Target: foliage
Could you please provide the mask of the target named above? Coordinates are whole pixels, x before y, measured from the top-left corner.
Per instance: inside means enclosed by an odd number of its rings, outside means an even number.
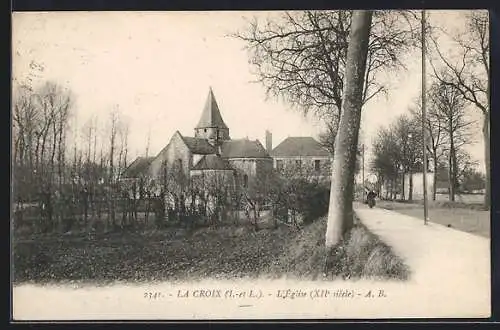
[[[330,11],[299,11],[273,15],[262,21],[256,19],[249,23],[245,31],[237,33],[235,36],[246,43],[251,63],[258,81],[267,89],[268,94],[283,98],[289,103],[306,113],[310,111],[319,117],[324,119],[328,127],[329,141],[334,142],[340,116],[345,78],[347,52],[352,15],[352,11],[342,10]],[[387,92],[387,86],[382,82],[381,75],[391,70],[403,67],[401,58],[413,45],[415,31],[406,15],[398,11],[375,11],[368,48],[368,56],[363,86],[362,99],[363,104],[380,94]]]
[[[460,190],[464,192],[473,192],[479,190],[485,189],[485,175],[482,173],[470,168],[468,168],[463,172],[460,186]]]
[[[296,203],[297,211],[302,214],[304,223],[308,224],[327,214],[329,205],[329,201],[330,191],[328,186],[317,182],[299,181],[298,184],[299,189],[297,190]]]

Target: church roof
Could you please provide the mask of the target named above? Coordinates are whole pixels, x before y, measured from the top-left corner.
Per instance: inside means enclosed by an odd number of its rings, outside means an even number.
[[[124,177],[129,178],[136,178],[142,174],[144,174],[151,163],[153,161],[154,157],[137,157],[125,170],[123,174]]]
[[[232,168],[227,160],[224,159],[219,156],[215,155],[204,155],[200,160],[193,168],[193,170],[232,170]]]
[[[221,114],[214,95],[212,89],[210,88],[208,96],[200,119],[196,128],[207,128],[214,127],[227,129],[228,128],[224,122],[222,118]]]
[[[230,140],[224,141],[221,147],[221,153],[222,157],[227,158],[268,158],[269,155],[261,143],[257,140],[254,141],[246,139],[237,139],[235,140]]]
[[[181,134],[183,140],[191,151],[192,153],[197,154],[212,154],[216,152],[215,148],[205,139],[199,138],[182,136]]]
[[[331,156],[327,149],[322,146],[319,142],[312,137],[288,137],[283,141],[276,147],[270,152],[273,157],[284,157],[307,156],[311,156],[324,157]]]

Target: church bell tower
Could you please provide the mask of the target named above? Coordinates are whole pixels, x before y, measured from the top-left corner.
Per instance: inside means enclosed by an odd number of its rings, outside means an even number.
[[[212,89],[210,87],[208,96],[205,103],[201,117],[195,129],[195,137],[200,138],[207,139],[210,144],[215,145],[220,145],[224,141],[230,139],[229,134],[229,129],[223,120]]]

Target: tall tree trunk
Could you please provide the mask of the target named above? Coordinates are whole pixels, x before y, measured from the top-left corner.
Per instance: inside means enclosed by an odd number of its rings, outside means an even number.
[[[448,180],[449,188],[448,186],[449,196],[449,201],[455,201],[455,174],[456,170],[455,165],[455,160],[454,162],[455,156],[454,157],[455,152],[454,141],[453,133],[450,133],[450,148],[448,158]]]
[[[453,155],[452,159],[453,169],[453,191],[454,197],[459,193],[458,191],[459,187],[458,178],[459,173],[457,172],[459,171],[458,166],[455,145],[453,148]]]
[[[403,168],[402,175],[402,183],[401,188],[402,186],[401,195],[401,199],[404,200],[406,199],[405,192],[405,171]]]
[[[391,179],[390,192],[390,199],[393,200],[394,200],[394,192],[395,180],[393,179]]]
[[[413,197],[413,174],[411,170],[410,169],[409,176],[409,187],[408,200],[411,201],[412,201]]]
[[[437,196],[437,173],[438,163],[436,157],[433,157],[434,168],[433,171],[433,191],[432,200],[435,201]]]
[[[490,157],[490,118],[488,114],[485,114],[483,120],[483,126],[482,131],[484,140],[485,164],[485,187],[484,206],[489,209],[491,204],[491,188]]]
[[[57,139],[58,133],[56,123],[54,119],[53,126],[53,137],[51,154],[50,167],[50,172],[48,176],[49,182],[49,191],[52,197],[53,188],[53,184],[55,169],[55,159],[57,144]],[[58,205],[56,201],[53,201],[52,205],[57,207],[53,208],[53,216],[55,216],[56,220],[54,221],[57,221],[57,216],[58,218],[59,212]],[[56,225],[52,222],[52,218],[51,220],[51,224],[50,224],[52,229],[56,229]]]
[[[342,109],[338,132],[335,143],[335,157],[333,161],[331,188],[325,243],[327,257],[325,265],[325,270],[329,269],[333,249],[341,240],[343,236],[353,225],[353,203],[354,175],[360,123],[361,116],[362,98],[370,29],[371,29],[372,11],[358,10],[353,12],[346,64],[346,71],[345,87],[343,93]]]

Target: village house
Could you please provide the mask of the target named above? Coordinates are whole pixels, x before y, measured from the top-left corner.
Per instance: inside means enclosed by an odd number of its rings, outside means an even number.
[[[278,171],[282,173],[291,173],[302,176],[309,179],[328,180],[331,175],[331,169],[332,157],[328,150],[312,137],[288,137],[272,150],[270,154],[273,159],[273,167]]]

